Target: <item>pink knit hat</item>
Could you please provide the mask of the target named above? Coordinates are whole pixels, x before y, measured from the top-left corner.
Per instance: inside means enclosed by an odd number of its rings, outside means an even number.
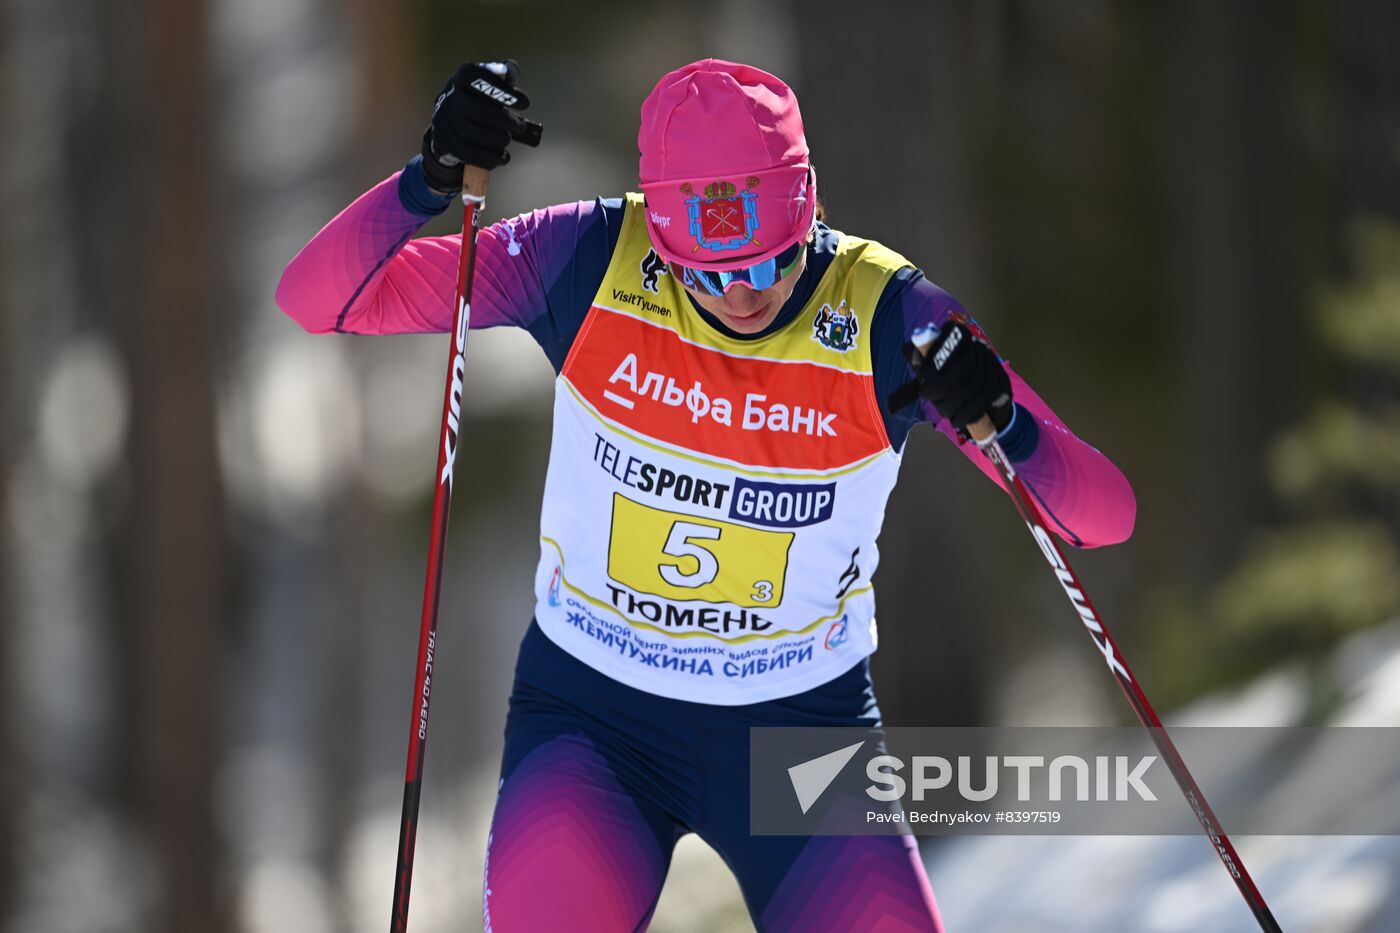
[[[664,75],[643,103],[639,136],[641,188],[647,201],[646,220],[653,245],[664,259],[697,269],[726,270],[749,265],[773,256],[805,236],[813,224],[816,194],[798,103],[791,89],[778,78],[756,67],[708,58]]]

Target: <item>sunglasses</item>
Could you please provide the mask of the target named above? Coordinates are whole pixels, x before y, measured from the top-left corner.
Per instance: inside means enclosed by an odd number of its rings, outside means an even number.
[[[797,266],[807,242],[805,237],[776,255],[746,268],[721,271],[695,269],[671,262],[673,273],[686,285],[716,297],[722,296],[735,284],[743,284],[756,291],[767,289],[793,272]]]

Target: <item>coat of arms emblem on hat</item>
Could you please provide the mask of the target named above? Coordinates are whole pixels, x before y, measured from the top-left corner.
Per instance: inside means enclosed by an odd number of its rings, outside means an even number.
[[[760,249],[763,245],[752,236],[759,225],[756,202],[757,194],[752,190],[759,182],[758,176],[748,176],[744,190],[740,192],[733,182],[717,180],[705,186],[702,194],[695,194],[689,181],[680,187],[682,193],[688,195],[685,201],[689,218],[689,231],[696,241],[693,253],[702,247],[715,251],[735,250],[751,244]]]

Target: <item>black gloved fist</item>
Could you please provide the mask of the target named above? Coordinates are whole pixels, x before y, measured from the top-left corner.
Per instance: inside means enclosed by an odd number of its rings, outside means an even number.
[[[519,67],[512,59],[501,63],[472,63],[462,65],[437,98],[431,121],[423,136],[422,151],[422,168],[429,187],[443,194],[454,194],[461,190],[463,165],[468,164],[491,170],[507,163],[510,157],[507,147],[512,139],[533,147],[540,143],[542,126],[523,117],[520,112],[529,107],[529,97],[515,85],[519,77]]]
[[[988,415],[998,432],[1008,425],[1013,413],[1010,380],[996,353],[982,337],[974,334],[962,323],[950,322],[939,331],[925,351],[910,341],[903,346],[904,354],[915,376],[914,380],[893,392],[887,401],[892,412],[922,397],[932,402],[940,415],[961,431],[984,415]]]

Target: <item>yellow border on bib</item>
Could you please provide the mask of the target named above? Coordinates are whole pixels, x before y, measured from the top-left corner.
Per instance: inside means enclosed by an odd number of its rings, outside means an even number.
[[[647,629],[672,638],[708,638],[727,645],[744,643],[757,640],[769,640],[794,635],[807,635],[825,623],[835,621],[843,614],[842,609],[848,600],[873,589],[871,583],[847,593],[839,603],[835,613],[821,618],[798,630],[782,630],[769,634],[753,634],[730,639],[703,630],[680,632],[643,621],[636,621],[619,612],[616,608],[584,592],[568,582],[564,575],[565,560],[560,545],[549,537],[541,535],[540,540],[552,546],[558,555],[560,570],[560,583],[572,593],[591,604],[614,614],[630,627]]]

